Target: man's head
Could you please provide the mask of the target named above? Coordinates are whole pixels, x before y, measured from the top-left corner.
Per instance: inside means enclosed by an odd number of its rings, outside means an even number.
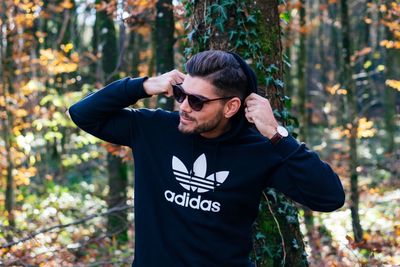
[[[180,119],[179,130],[184,133],[198,133],[205,137],[211,138],[219,136],[227,130],[230,126],[229,121],[239,110],[242,102],[249,92],[247,77],[237,59],[231,54],[227,52],[216,50],[211,50],[199,53],[193,56],[186,64],[186,70],[188,74],[179,89],[183,91],[183,95],[180,107]],[[201,98],[214,101],[205,101],[200,110],[193,103]],[[185,95],[193,95],[189,98]]]
[[[190,76],[202,78],[210,83],[215,87],[216,93],[222,97],[233,96],[237,96],[242,100],[246,93],[248,84],[246,75],[240,65],[237,59],[231,54],[227,52],[218,50],[207,50],[199,53],[193,56],[186,64],[186,71]]]

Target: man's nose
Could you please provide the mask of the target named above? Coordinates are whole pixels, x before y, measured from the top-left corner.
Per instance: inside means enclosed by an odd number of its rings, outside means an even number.
[[[188,97],[186,96],[184,100],[180,105],[180,110],[186,112],[186,113],[190,113],[192,110],[188,102]]]

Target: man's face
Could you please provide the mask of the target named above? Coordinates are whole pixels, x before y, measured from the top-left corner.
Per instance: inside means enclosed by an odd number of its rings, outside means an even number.
[[[224,111],[225,100],[220,100],[204,103],[203,107],[200,111],[196,111],[191,108],[188,102],[188,97],[181,103],[179,108],[180,118],[180,122],[178,128],[181,132],[187,134],[198,133],[207,138],[213,138],[218,136],[225,131],[228,120],[224,116],[223,109]],[[209,99],[214,99],[222,96],[217,95],[212,84],[207,81],[197,77],[192,77],[187,74],[182,86],[187,94],[199,95]]]

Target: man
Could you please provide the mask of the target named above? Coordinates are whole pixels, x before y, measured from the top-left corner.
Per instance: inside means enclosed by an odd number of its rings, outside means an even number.
[[[251,227],[257,215],[261,193],[267,187],[274,187],[296,201],[318,211],[332,211],[341,207],[344,202],[344,193],[340,180],[328,165],[320,160],[315,152],[308,150],[304,143],[300,144],[275,120],[268,100],[256,94],[257,88],[256,75],[238,54],[214,50],[202,52],[193,56],[186,64],[187,75],[175,70],[153,78],[121,79],[84,98],[69,109],[72,120],[82,129],[106,141],[132,147],[135,164],[135,257],[132,267],[245,267],[252,266],[248,256],[252,248]],[[162,94],[174,97],[180,103],[179,112],[126,108],[141,98]]]

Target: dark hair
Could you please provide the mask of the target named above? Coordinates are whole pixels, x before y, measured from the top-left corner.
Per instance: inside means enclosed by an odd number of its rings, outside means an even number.
[[[193,77],[201,77],[216,87],[218,94],[224,97],[231,96],[237,96],[241,99],[243,99],[248,89],[247,77],[240,65],[233,55],[227,52],[219,50],[207,50],[199,53],[190,58],[185,67],[188,74]]]

